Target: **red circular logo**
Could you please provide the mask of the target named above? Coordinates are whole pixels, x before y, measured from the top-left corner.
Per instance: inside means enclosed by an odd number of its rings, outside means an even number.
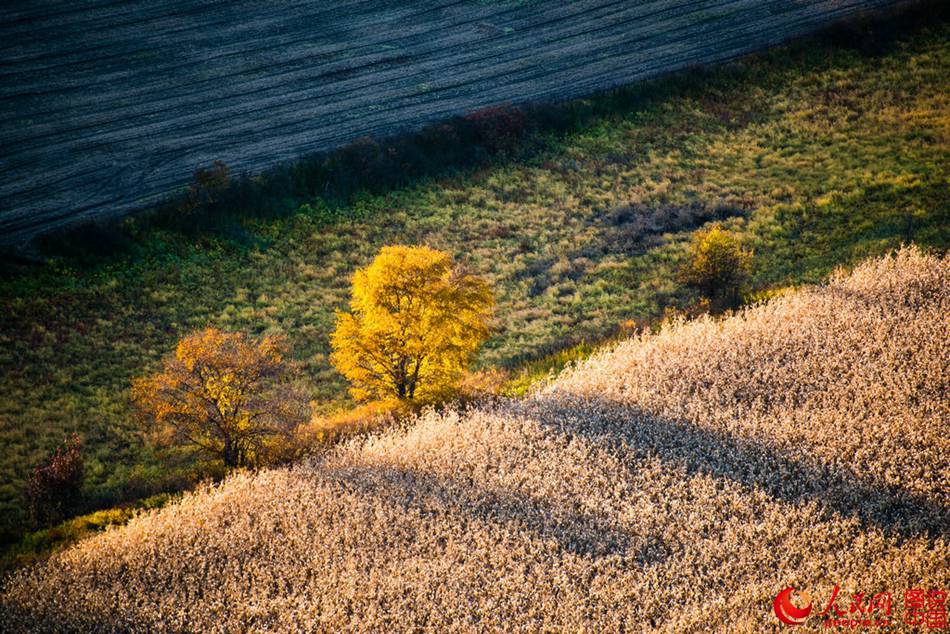
[[[787,587],[778,594],[773,603],[774,611],[779,620],[788,625],[794,626],[802,624],[810,613],[812,608],[811,602],[804,608],[798,608],[791,603],[790,596],[794,589],[793,587]]]

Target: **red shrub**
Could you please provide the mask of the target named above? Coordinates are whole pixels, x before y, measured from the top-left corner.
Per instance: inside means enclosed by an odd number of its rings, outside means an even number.
[[[464,121],[472,125],[480,143],[493,153],[512,147],[519,138],[523,137],[526,131],[526,118],[522,110],[512,105],[501,105],[478,110],[465,116]]]
[[[26,495],[31,518],[35,524],[52,523],[64,517],[78,502],[83,482],[84,466],[81,451],[82,444],[80,438],[75,434],[64,440],[64,444],[53,451],[44,463],[35,467],[29,478]]]

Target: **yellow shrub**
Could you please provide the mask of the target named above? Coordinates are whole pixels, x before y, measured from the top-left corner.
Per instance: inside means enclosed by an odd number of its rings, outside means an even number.
[[[697,288],[707,297],[718,302],[727,307],[736,307],[739,303],[741,290],[750,275],[752,259],[751,251],[743,249],[739,240],[733,234],[717,225],[698,233],[694,237],[689,249],[689,259],[682,272],[683,281]]]

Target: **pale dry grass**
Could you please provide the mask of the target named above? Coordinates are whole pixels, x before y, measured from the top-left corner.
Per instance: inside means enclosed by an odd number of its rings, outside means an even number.
[[[828,285],[784,296],[723,321],[699,320],[624,343],[567,372],[537,394],[460,413],[422,415],[410,429],[344,445],[321,460],[290,469],[239,475],[54,556],[48,564],[19,572],[6,586],[1,600],[10,629],[218,631],[365,631],[424,630],[749,632],[778,630],[770,601],[786,585],[811,590],[816,604],[825,602],[834,584],[842,585],[841,606],[850,591],[894,593],[898,624],[906,587],[948,588],[950,463],[947,429],[950,412],[950,261],[907,250],[834,279]]]

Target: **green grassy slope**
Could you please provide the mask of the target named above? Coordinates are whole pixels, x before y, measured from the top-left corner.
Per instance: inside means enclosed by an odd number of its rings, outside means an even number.
[[[127,388],[132,377],[151,368],[186,330],[208,324],[247,331],[285,331],[307,371],[307,390],[323,409],[346,400],[344,385],[326,358],[333,314],[347,299],[350,273],[386,243],[423,243],[452,252],[467,268],[492,280],[498,295],[497,330],[478,363],[512,366],[583,339],[611,333],[621,320],[655,318],[668,307],[688,307],[697,297],[674,280],[689,236],[701,223],[718,218],[743,235],[757,255],[755,287],[766,288],[819,280],[834,268],[912,241],[944,250],[950,243],[950,26],[939,23],[922,27],[871,53],[820,41],[779,49],[716,70],[673,77],[634,91],[598,97],[604,114],[573,134],[544,136],[544,148],[518,161],[497,161],[487,168],[376,196],[358,196],[343,209],[328,210],[324,200],[295,201],[299,212],[277,220],[246,220],[247,239],[191,238],[158,229],[139,237],[134,257],[78,268],[58,259],[35,271],[6,277],[0,287],[0,511],[7,533],[22,523],[19,495],[26,472],[68,431],[85,437],[89,495],[107,501],[160,490],[179,475],[142,443],[130,413]]]

